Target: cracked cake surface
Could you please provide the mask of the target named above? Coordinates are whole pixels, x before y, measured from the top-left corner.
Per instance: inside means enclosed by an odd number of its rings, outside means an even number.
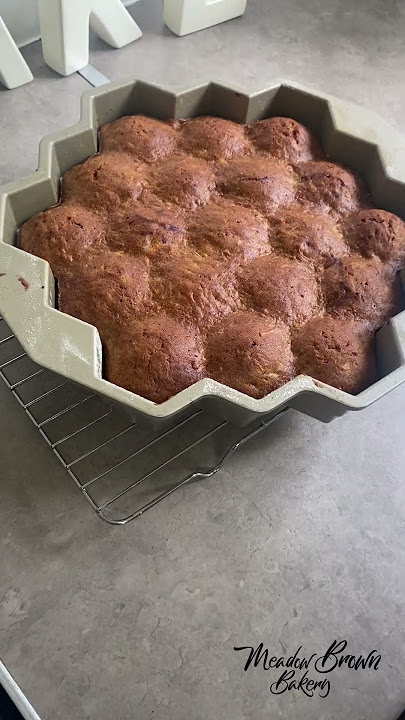
[[[207,376],[258,399],[302,373],[353,394],[376,380],[374,332],[403,306],[397,272],[405,263],[405,224],[399,217],[374,207],[361,178],[354,172],[326,158],[310,130],[291,118],[272,117],[245,125],[214,116],[166,121],[135,114],[104,125],[100,131],[100,152],[64,173],[60,204],[31,218],[20,230],[20,248],[48,261],[59,284],[59,309],[97,327],[104,348],[104,378],[158,404]]]

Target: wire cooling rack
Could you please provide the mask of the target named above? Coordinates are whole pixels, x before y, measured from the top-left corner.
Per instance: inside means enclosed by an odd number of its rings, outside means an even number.
[[[287,411],[268,416],[246,428],[239,428],[217,418],[202,410],[195,411],[185,419],[168,422],[158,430],[145,424],[134,423],[121,411],[113,409],[98,396],[52,372],[38,366],[29,358],[8,327],[4,319],[0,317],[0,375],[12,393],[89,503],[101,518],[110,524],[126,524],[190,481],[209,477],[218,471],[227,457],[240,446],[270,424],[275,418]]]

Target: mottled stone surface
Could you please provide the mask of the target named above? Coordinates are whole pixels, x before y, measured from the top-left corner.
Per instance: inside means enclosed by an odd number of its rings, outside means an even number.
[[[127,527],[113,528],[99,521],[4,386],[0,382],[0,656],[44,720],[214,720],[314,720],[395,720],[404,708],[404,501],[405,449],[403,444],[405,388],[400,388],[365,412],[348,415],[327,426],[292,412],[240,450],[214,478],[186,487]],[[404,133],[405,102],[403,80],[405,9],[400,2],[375,0],[356,2],[272,0],[249,0],[245,18],[179,40],[162,28],[159,1],[136,4],[131,11],[145,32],[142,40],[118,52],[95,40],[91,61],[113,80],[135,72],[149,80],[177,85],[216,77],[252,90],[283,75],[373,108]],[[87,85],[78,75],[62,80],[42,65],[37,45],[24,51],[37,77],[35,84],[10,92],[0,91],[1,149],[0,172],[3,182],[33,170],[40,136],[77,118],[80,93]],[[268,687],[280,674],[274,670],[244,669],[245,652],[234,653],[233,646],[265,644],[273,655],[292,654],[301,644],[306,656],[323,653],[335,638],[347,638],[349,651],[358,655],[376,648],[383,658],[377,671],[336,670],[330,675],[331,689],[328,698],[308,698],[300,691],[271,696]]]

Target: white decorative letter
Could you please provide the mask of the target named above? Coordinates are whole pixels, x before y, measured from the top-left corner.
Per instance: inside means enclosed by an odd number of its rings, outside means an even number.
[[[140,29],[119,0],[39,0],[39,12],[43,53],[45,61],[52,69],[63,75],[68,75],[81,69],[87,65],[89,60],[89,25],[107,43],[116,48],[120,48],[141,37],[142,33]]]
[[[241,15],[245,12],[247,0],[164,0],[164,21],[171,31],[180,36],[192,33],[222,22],[232,19]]]
[[[33,77],[29,68],[9,32],[1,17],[0,18],[0,80],[7,88],[11,89],[32,81]]]

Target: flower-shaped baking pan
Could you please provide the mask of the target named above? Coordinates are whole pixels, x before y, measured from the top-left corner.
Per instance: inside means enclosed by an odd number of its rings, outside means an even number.
[[[163,120],[175,120],[200,116],[214,116],[240,123],[249,123],[276,115],[292,118],[308,127],[320,141],[328,160],[341,164],[357,172],[365,179],[375,206],[403,217],[405,210],[405,144],[401,137],[377,115],[351,104],[291,83],[281,83],[251,95],[213,83],[176,93],[138,81],[114,83],[83,94],[81,120],[77,125],[44,138],[40,144],[39,169],[32,175],[1,188],[0,221],[0,312],[27,353],[36,363],[88,388],[124,408],[138,418],[143,416],[156,421],[204,408],[232,422],[244,425],[261,416],[276,413],[289,406],[326,422],[350,409],[357,410],[367,406],[404,381],[405,375],[405,312],[401,312],[384,324],[376,333],[375,340],[378,379],[360,392],[353,394],[340,390],[317,379],[301,374],[264,396],[257,398],[210,378],[203,378],[162,402],[154,402],[103,378],[103,349],[98,331],[94,326],[58,310],[54,276],[48,262],[18,248],[18,230],[31,217],[57,204],[60,198],[60,180],[65,173],[98,151],[100,126],[126,116],[139,114]],[[251,321],[235,311],[230,320],[224,317],[225,341]],[[257,278],[269,261],[266,256],[246,275],[245,289],[251,284],[257,294]],[[170,185],[163,177],[162,188],[170,191]],[[248,169],[249,159],[243,161]]]

